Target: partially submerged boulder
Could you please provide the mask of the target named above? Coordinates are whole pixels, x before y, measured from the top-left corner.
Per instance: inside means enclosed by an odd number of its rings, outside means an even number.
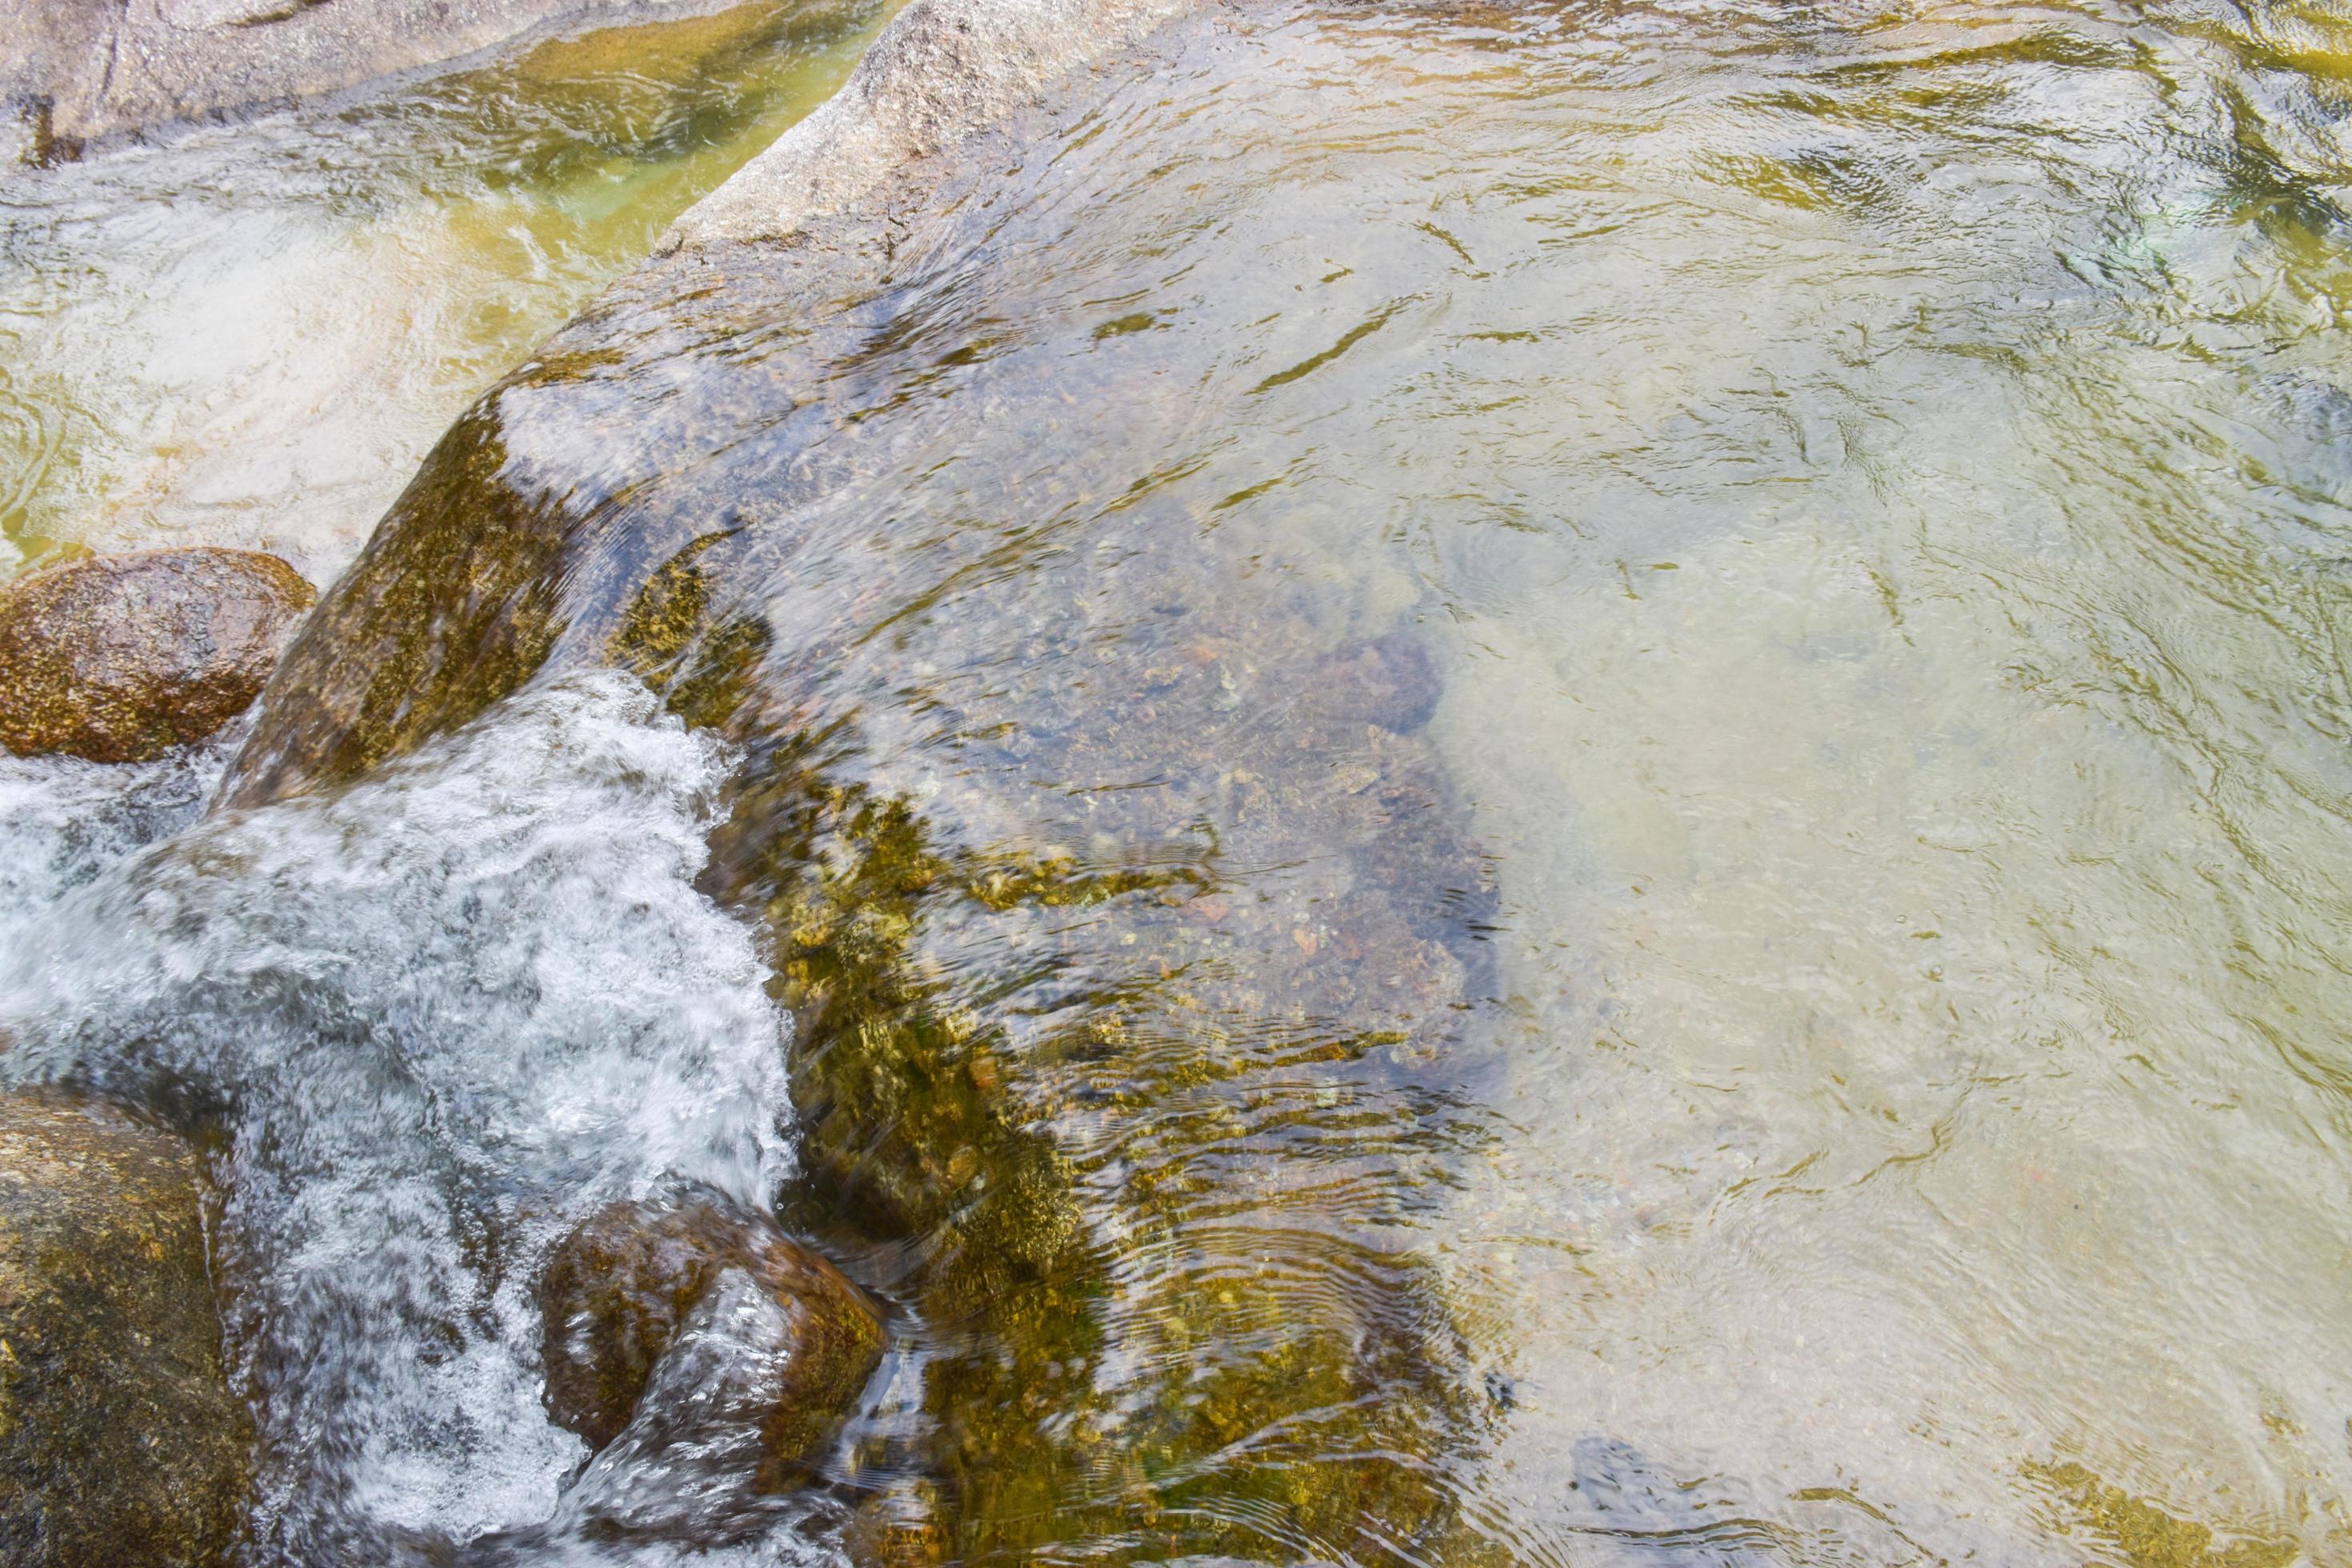
[[[1197,0],[912,0],[898,21],[879,37],[838,93],[678,218],[656,248],[665,254],[793,237],[820,219],[851,210],[898,169],[1007,119],[1097,58],[1192,8]]]
[[[247,1416],[224,1383],[220,1324],[207,1273],[194,1157],[182,1142],[104,1108],[57,1097],[0,1095],[0,1561],[30,1568],[127,1564],[194,1565],[224,1562],[240,1516],[250,1441]]]
[[[1433,736],[1443,670],[1417,637],[1412,582],[1366,560],[1356,513],[1267,500],[1265,454],[1235,447],[1172,461],[1163,442],[1219,419],[1274,429],[1311,416],[1328,337],[1311,358],[1234,355],[1254,320],[1177,181],[1137,184],[1148,244],[1127,244],[1085,137],[1160,92],[1122,85],[1213,64],[1228,18],[1203,15],[1080,71],[1165,10],[1129,0],[913,0],[838,98],[677,224],[669,253],[624,281],[459,419],[278,668],[223,798],[248,807],[334,786],[461,724],[530,682],[618,664],[740,749],[699,888],[768,934],[776,998],[792,1011],[800,1212],[893,1258],[893,1286],[940,1332],[893,1458],[923,1481],[860,1513],[851,1545],[866,1563],[1151,1555],[1501,1561],[1449,1484],[1484,1441],[1490,1410],[1438,1272],[1398,1244],[1465,1151],[1495,974],[1486,866]],[[522,1563],[533,1541],[651,1531],[702,1542],[752,1517],[717,1487],[681,1508],[647,1480],[664,1462],[700,1481],[707,1431],[740,1432],[680,1403],[705,1367],[738,1367],[759,1312],[724,1267],[698,1307],[657,1303],[673,1351],[617,1355],[647,1392],[605,1398],[595,1431],[636,1410],[574,1485],[555,1528],[477,1555]],[[1178,310],[1153,316],[1126,305],[1167,287],[1177,235],[1201,270]],[[561,1344],[548,1352],[550,1407],[586,1429]]]
[[[724,1282],[756,1291],[779,1311],[757,1315],[761,1332],[774,1340],[761,1376],[773,1380],[755,1394],[763,1449],[757,1485],[769,1491],[782,1486],[832,1437],[881,1355],[885,1337],[877,1313],[860,1290],[824,1259],[784,1236],[772,1222],[712,1194],[672,1205],[624,1201],[601,1209],[560,1245],[542,1275],[539,1292],[545,1327],[546,1404],[551,1417],[602,1449],[624,1433],[657,1367],[689,1333],[696,1313]]]
[[[584,11],[623,12],[621,4],[588,5],[577,0],[0,0],[0,104],[12,104],[33,122],[35,157],[69,156],[87,140],[217,111],[320,94],[490,47],[550,20]]]
[[[273,668],[282,643],[316,598],[313,588],[278,557],[243,551],[199,547],[96,556],[32,575],[0,589],[0,742],[20,756],[61,752],[109,763],[152,760],[172,748],[207,738],[252,702]]]

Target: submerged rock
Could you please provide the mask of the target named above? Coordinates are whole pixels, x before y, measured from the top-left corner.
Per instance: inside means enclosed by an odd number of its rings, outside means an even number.
[[[0,0],[0,105],[13,105],[31,123],[31,155],[40,160],[70,156],[89,139],[223,110],[320,94],[488,47],[553,18],[593,10],[622,11],[620,4],[585,5],[580,0]]]
[[[107,763],[149,761],[177,746],[205,739],[249,705],[262,688],[291,628],[316,598],[312,587],[278,557],[236,550],[200,548],[98,556],[31,575],[0,590],[0,742],[20,756],[61,752]]]
[[[737,1396],[754,1405],[762,1443],[757,1482],[761,1489],[776,1489],[831,1437],[879,1359],[885,1339],[878,1317],[862,1292],[823,1258],[783,1236],[772,1223],[713,1195],[669,1206],[635,1201],[611,1205],[588,1219],[558,1247],[541,1279],[540,1300],[545,1325],[546,1405],[551,1416],[601,1450],[628,1429],[648,1384],[691,1331],[692,1321],[727,1281],[739,1295],[748,1289],[772,1306],[766,1311],[747,1295],[734,1315],[753,1317],[770,1359],[763,1368],[764,1385]],[[724,1379],[696,1379],[706,1389]]]
[[[0,1560],[31,1568],[123,1564],[195,1565],[224,1562],[240,1517],[249,1441],[247,1415],[224,1384],[220,1325],[209,1279],[193,1155],[180,1142],[94,1104],[19,1094],[0,1097]]]
[[[903,1479],[861,1503],[844,1533],[844,1546],[856,1568],[933,1568],[946,1560],[947,1544],[936,1521],[940,1510],[934,1488],[920,1479]]]

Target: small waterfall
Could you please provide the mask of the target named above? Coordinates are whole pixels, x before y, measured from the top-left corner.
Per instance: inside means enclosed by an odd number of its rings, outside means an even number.
[[[21,764],[0,785],[41,805],[11,814],[0,1014],[16,1021],[9,1078],[68,1080],[162,1114],[206,1140],[223,1195],[216,1233],[232,1357],[263,1431],[252,1557],[264,1562],[437,1561],[472,1535],[548,1519],[586,1449],[542,1414],[532,1284],[546,1247],[596,1205],[689,1181],[761,1205],[791,1170],[782,1049],[789,1025],[766,996],[751,935],[693,887],[728,751],[668,717],[633,679],[606,671],[520,695],[457,734],[340,795],[188,822],[222,759],[213,752],[111,773]],[[806,1547],[745,1546],[741,1562],[783,1561]]]

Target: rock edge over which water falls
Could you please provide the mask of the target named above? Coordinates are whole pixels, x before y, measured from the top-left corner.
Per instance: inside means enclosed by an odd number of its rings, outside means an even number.
[[[472,518],[432,547],[446,552],[437,567],[467,584],[462,594],[405,568],[418,548],[404,514],[435,511],[430,489],[454,469],[485,480],[505,461],[503,438],[493,436],[507,393],[561,379],[574,367],[610,359],[630,314],[690,295],[722,296],[761,272],[760,252],[828,220],[847,220],[860,231],[841,247],[795,249],[795,290],[812,300],[870,277],[876,227],[919,214],[929,189],[952,174],[953,160],[935,155],[1044,100],[1081,69],[1202,6],[1201,0],[913,0],[883,32],[838,93],[678,218],[656,247],[656,258],[626,275],[457,419],[350,568],[330,586],[311,635],[297,637],[262,698],[263,722],[224,781],[223,802],[242,808],[348,780],[473,717],[538,673],[555,641],[534,576],[560,543],[562,509],[537,503],[513,518]],[[431,622],[437,647],[469,651],[421,668],[416,626]]]
[[[1102,339],[1089,307],[1030,310],[1028,347],[990,361],[988,442],[930,494],[948,527],[923,549],[881,548],[866,529],[957,435],[916,422],[878,465],[842,433],[940,405],[906,395],[939,369],[925,306],[954,292],[937,258],[999,278],[974,192],[1150,66],[1073,68],[1150,12],[1137,6],[916,0],[883,38],[831,127],[772,153],[767,181],[728,187],[743,226],[693,216],[676,256],[635,272],[459,419],[287,657],[222,797],[239,809],[332,788],[456,728],[529,684],[617,664],[734,755],[698,889],[757,930],[793,1032],[788,1048],[803,1174],[773,1199],[793,1227],[855,1255],[908,1311],[908,1404],[852,1436],[845,1468],[873,1488],[848,1536],[868,1559],[1497,1563],[1459,1489],[1491,1415],[1440,1277],[1399,1227],[1480,1135],[1471,1016],[1493,985],[1476,925],[1491,897],[1461,807],[1426,737],[1443,674],[1396,603],[1307,616],[1240,531],[1202,531],[1165,486],[1135,482],[1121,436],[1178,418],[1142,333]],[[723,1268],[651,1368],[628,1424],[579,1476],[551,1521],[467,1542],[467,1563],[521,1563],[548,1542],[638,1537],[713,1543],[776,1518],[742,1495],[743,1401],[774,1334],[743,1269]],[[817,166],[884,98],[893,62],[934,47],[961,81],[891,101],[936,108],[855,171]],[[890,635],[913,605],[971,661],[959,676],[919,668]],[[1126,550],[1115,574],[1072,543],[1007,573],[1004,547],[1090,533]],[[1072,29],[1054,60],[1020,47],[1010,13]],[[1076,457],[1007,473],[989,461],[1040,440]],[[1156,32],[1150,65],[1214,30]],[[924,689],[919,734],[896,722],[909,680]]]
[[[277,556],[228,549],[201,548],[104,554],[41,572],[0,588],[0,743],[20,756],[64,753],[106,763],[151,761],[174,747],[206,739],[251,703],[265,684],[289,634],[317,596],[310,585]]]
[[[21,1092],[0,1097],[0,1560],[26,1568],[136,1564],[193,1568],[224,1562],[239,1518],[250,1440],[245,1414],[226,1388],[220,1355],[221,1330],[208,1277],[194,1157],[181,1142],[102,1106]]]

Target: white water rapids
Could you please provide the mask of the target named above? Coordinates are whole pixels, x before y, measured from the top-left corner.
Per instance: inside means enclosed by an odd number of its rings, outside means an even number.
[[[605,673],[521,696],[474,726],[339,796],[189,822],[223,759],[215,749],[136,769],[10,762],[1,774],[1,1010],[21,1031],[7,1077],[70,1080],[219,1134],[217,1246],[236,1375],[260,1415],[263,1456],[251,1555],[263,1562],[436,1561],[476,1534],[547,1519],[586,1449],[542,1414],[532,1281],[543,1249],[596,1205],[689,1181],[761,1205],[790,1169],[781,1031],[751,935],[693,888],[726,752],[667,717],[631,678]],[[663,1560],[662,1531],[605,1530],[605,1546],[541,1544],[531,1560]],[[807,1560],[790,1531],[772,1530],[711,1562]],[[630,1488],[602,1461],[589,1478],[625,1503]],[[679,1495],[675,1473],[644,1495]]]

